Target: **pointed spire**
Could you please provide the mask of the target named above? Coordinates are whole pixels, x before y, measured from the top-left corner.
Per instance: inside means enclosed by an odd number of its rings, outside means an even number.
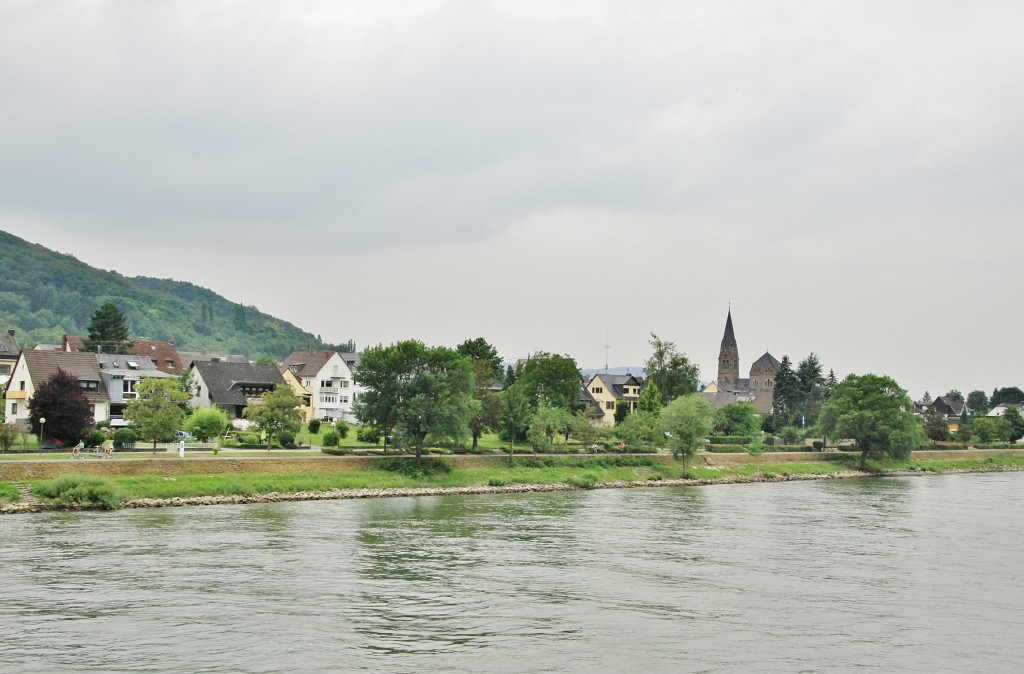
[[[727,317],[727,321],[724,334],[722,341],[722,346],[735,346],[737,343],[735,338],[731,314],[731,305]]]

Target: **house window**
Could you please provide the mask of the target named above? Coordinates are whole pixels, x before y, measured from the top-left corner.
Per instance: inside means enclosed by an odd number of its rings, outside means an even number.
[[[6,375],[10,374],[11,370],[11,369],[10,365],[6,364],[2,364],[1,366],[0,364],[0,374]]]
[[[333,394],[320,394],[320,403],[337,403],[337,396]]]
[[[21,381],[20,382],[20,389],[21,391],[25,391],[26,389],[25,381],[23,380]]]
[[[17,403],[12,401],[11,406],[10,416],[15,416],[17,413]]]
[[[123,379],[122,390],[125,395],[130,397],[134,397],[135,393],[135,387],[137,383],[135,380],[126,380],[128,379],[124,380]]]
[[[346,404],[350,401],[349,400],[348,396],[340,396],[340,402],[344,404]]]
[[[614,410],[615,405],[613,401],[607,401],[605,404],[606,409],[610,410]]]
[[[603,388],[601,387],[594,387],[591,389],[592,393],[599,394],[603,393]]]
[[[169,359],[165,361],[165,365],[167,369],[173,369],[174,367],[174,361]]]
[[[94,381],[83,381],[79,381],[80,387],[88,391],[98,391],[98,382]]]
[[[330,380],[321,380],[320,383],[320,387],[323,388],[328,388],[332,387],[332,381]]]
[[[348,388],[349,384],[349,381],[344,379],[340,381],[340,388]]]

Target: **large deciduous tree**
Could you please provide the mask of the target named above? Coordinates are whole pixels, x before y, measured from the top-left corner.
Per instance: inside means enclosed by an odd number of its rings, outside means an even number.
[[[988,412],[988,397],[982,390],[975,390],[968,394],[966,404],[972,413],[983,415]]]
[[[38,386],[28,404],[30,424],[34,433],[43,432],[49,438],[58,440],[64,445],[72,445],[78,442],[84,430],[94,424],[94,410],[78,380],[74,375],[63,370],[59,371]],[[40,422],[41,417],[46,420],[42,430]],[[41,443],[46,438],[40,438]]]
[[[989,402],[989,410],[1001,404],[1018,404],[1016,405],[1024,404],[1024,392],[1018,387],[1015,386],[995,389]]]
[[[387,432],[392,429],[403,442],[414,449],[418,462],[422,454],[425,439],[429,435],[439,439],[458,439],[464,437],[469,422],[479,405],[473,398],[474,382],[471,361],[448,347],[429,347],[416,340],[408,340],[388,346],[373,347],[363,352],[355,378],[366,389],[356,402],[355,411],[360,419]]]
[[[519,387],[526,395],[535,409],[543,405],[548,405],[572,411],[579,406],[581,376],[576,362],[572,357],[544,352],[537,352],[524,362],[517,369],[515,381],[512,387]]]
[[[833,389],[830,397],[821,410],[819,422],[824,432],[831,437],[853,439],[861,453],[860,466],[863,471],[867,458],[880,458],[889,457],[900,460],[907,458],[911,451],[925,444],[926,438],[919,422],[913,415],[913,404],[906,392],[890,377],[871,374],[859,375],[851,374]]]
[[[699,366],[691,362],[686,355],[678,352],[675,343],[661,339],[652,333],[649,342],[653,351],[645,364],[645,374],[648,384],[653,381],[661,394],[661,401],[664,406],[678,397],[696,393],[699,385]]]
[[[157,442],[172,440],[175,432],[180,429],[186,415],[183,406],[189,399],[189,394],[182,389],[179,379],[150,377],[140,381],[136,388],[137,397],[129,402],[125,409],[124,416],[125,420],[132,424],[143,438],[152,441],[154,448]]]
[[[125,316],[113,302],[107,302],[96,309],[87,327],[87,336],[83,343],[89,351],[112,353],[126,353],[129,345],[129,334]]]
[[[472,449],[477,449],[480,437],[484,432],[499,430],[503,412],[502,400],[497,389],[499,385],[499,378],[502,373],[500,365],[495,369],[492,363],[485,359],[473,360],[474,397],[479,404],[469,422],[469,428],[472,438]]]
[[[949,441],[951,434],[945,415],[935,407],[933,405],[924,416],[924,430],[929,439],[936,441]]]
[[[752,436],[758,433],[761,427],[761,422],[754,404],[747,402],[734,402],[726,405],[717,410],[714,428],[715,431],[727,436]]]
[[[458,353],[468,358],[475,363],[481,361],[487,363],[489,370],[487,374],[488,378],[499,382],[504,374],[501,365],[501,360],[496,348],[481,337],[466,340],[455,348]],[[475,368],[474,373],[480,375],[484,373]]]
[[[295,395],[291,387],[279,385],[272,390],[261,395],[259,400],[248,404],[243,411],[243,416],[256,424],[257,428],[267,434],[267,441],[268,453],[272,445],[273,437],[283,432],[297,433],[301,426],[302,416],[298,408],[302,405],[301,399]]]
[[[659,418],[659,429],[663,434],[675,458],[682,459],[687,466],[693,455],[702,444],[713,427],[715,416],[715,411],[708,401],[701,395],[691,394],[676,399],[663,409]]]

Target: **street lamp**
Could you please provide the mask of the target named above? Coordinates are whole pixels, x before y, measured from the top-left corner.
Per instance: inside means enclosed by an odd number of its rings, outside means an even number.
[[[45,417],[40,417],[39,422],[40,420],[40,437],[39,435],[40,449],[44,448],[43,447],[44,441],[44,432],[46,420]]]

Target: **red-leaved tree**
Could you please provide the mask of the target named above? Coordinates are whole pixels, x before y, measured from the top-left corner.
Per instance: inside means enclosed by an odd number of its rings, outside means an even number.
[[[86,393],[80,386],[77,377],[63,370],[59,371],[37,387],[29,404],[31,426],[34,433],[40,433],[40,418],[45,418],[45,433],[47,438],[58,439],[63,445],[72,445],[78,442],[84,430],[94,424],[93,407],[87,398]]]

